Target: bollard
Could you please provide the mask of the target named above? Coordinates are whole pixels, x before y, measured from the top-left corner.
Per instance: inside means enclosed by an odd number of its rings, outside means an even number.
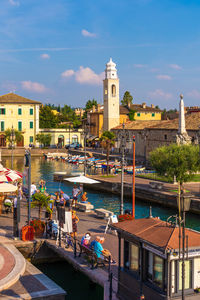
[[[61,228],[59,223],[59,247],[61,247]]]
[[[110,280],[111,268],[111,256],[109,256],[109,260],[108,269],[108,282]]]

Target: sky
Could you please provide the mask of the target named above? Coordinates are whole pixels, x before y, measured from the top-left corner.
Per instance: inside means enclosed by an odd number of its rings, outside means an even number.
[[[103,103],[103,83],[105,65],[111,57],[116,64],[120,81],[120,101],[126,89],[133,95],[133,103],[140,103],[145,102],[149,105],[153,103],[163,109],[178,108],[179,96],[182,92],[184,96],[185,106],[196,106],[200,104],[200,0],[75,0],[0,0],[0,95],[13,92],[28,98],[46,103],[84,107],[87,100],[95,98],[99,103]]]

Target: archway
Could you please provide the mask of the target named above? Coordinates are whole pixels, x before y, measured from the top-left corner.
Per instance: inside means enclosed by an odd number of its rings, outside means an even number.
[[[113,84],[111,87],[112,93],[112,97],[115,97],[116,95],[116,86]]]
[[[58,138],[58,147],[61,148],[64,146],[64,136],[63,135],[59,135]]]

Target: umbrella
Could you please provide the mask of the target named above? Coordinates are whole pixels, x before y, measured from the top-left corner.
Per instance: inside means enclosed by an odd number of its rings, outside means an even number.
[[[18,179],[22,178],[23,175],[20,172],[6,168],[4,168],[0,163],[0,182],[9,182],[14,181]]]
[[[0,183],[0,193],[2,193],[15,192],[17,190],[17,186],[7,183]]]
[[[76,176],[78,177],[64,178],[64,180],[75,183],[95,184],[100,183],[99,181],[95,180],[92,179],[85,176]]]

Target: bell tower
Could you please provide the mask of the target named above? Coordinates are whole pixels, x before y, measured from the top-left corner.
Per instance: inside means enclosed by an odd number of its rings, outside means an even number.
[[[104,110],[103,127],[104,131],[110,130],[112,128],[118,126],[120,122],[119,109],[119,80],[117,74],[116,64],[112,61],[111,57],[110,60],[106,65],[105,74],[105,78],[103,81],[103,92],[104,106]]]

